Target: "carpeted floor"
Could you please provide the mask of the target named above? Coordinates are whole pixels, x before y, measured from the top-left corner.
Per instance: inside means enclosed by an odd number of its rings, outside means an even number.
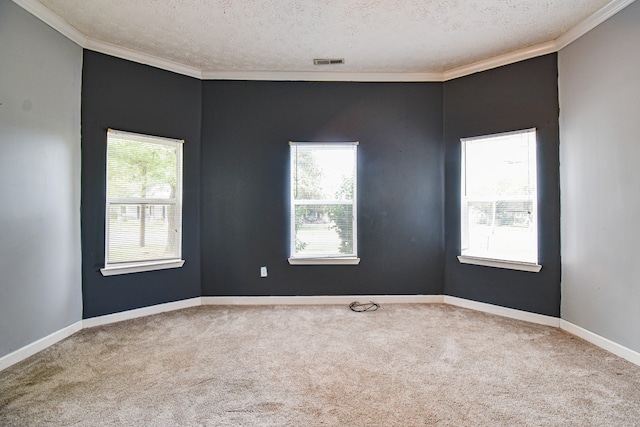
[[[12,426],[432,426],[640,426],[640,368],[560,330],[440,304],[382,306],[377,312],[355,313],[344,306],[263,306],[251,307],[203,306],[87,329],[0,373],[0,426]]]

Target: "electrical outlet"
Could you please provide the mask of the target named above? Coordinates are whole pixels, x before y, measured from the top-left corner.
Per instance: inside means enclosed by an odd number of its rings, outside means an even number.
[[[261,268],[260,266],[260,277],[267,277],[268,273],[267,271],[267,267],[266,266],[262,266]]]

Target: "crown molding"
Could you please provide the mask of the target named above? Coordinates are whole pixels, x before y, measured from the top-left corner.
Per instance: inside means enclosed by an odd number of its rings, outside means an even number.
[[[444,81],[450,80],[487,70],[540,56],[547,54],[552,53],[557,51],[556,46],[554,41],[551,41],[539,44],[480,61],[452,69],[444,72]]]
[[[130,49],[118,46],[87,37],[35,0],[12,0],[18,5],[56,30],[83,48],[203,80],[256,80],[279,81],[333,81],[356,82],[442,82],[551,53],[557,52],[629,5],[636,0],[613,0],[595,13],[556,39],[442,72],[407,73],[345,72],[320,71],[306,72],[264,71],[219,71],[203,70]]]
[[[439,82],[443,81],[443,73],[438,72],[416,73],[404,73],[400,72],[394,73],[360,72],[334,72],[308,71],[292,72],[270,71],[230,71],[226,72],[216,71],[202,71],[202,80],[256,80],[279,81],[327,81],[358,82]]]
[[[560,36],[555,41],[557,50],[560,50],[579,38],[623,9],[634,2],[636,0],[613,0],[586,19]]]
[[[87,37],[51,11],[36,0],[13,0],[13,2],[63,35],[83,48],[87,41]]]
[[[85,45],[81,46],[86,49],[146,65],[199,79],[202,79],[202,72],[198,69],[176,62],[164,59],[135,50],[115,45],[90,38],[87,38]]]

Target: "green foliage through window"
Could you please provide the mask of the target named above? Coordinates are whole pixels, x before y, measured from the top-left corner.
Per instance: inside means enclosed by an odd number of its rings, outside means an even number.
[[[534,263],[538,262],[536,166],[536,133],[534,128],[529,130],[472,138],[462,139],[461,255],[499,260]]]
[[[311,257],[356,256],[355,226],[356,222],[356,145],[352,143],[292,143],[291,150],[292,244],[292,257]]]
[[[107,137],[107,204],[106,265],[110,264],[181,258],[181,181],[182,141],[173,140],[110,130]]]

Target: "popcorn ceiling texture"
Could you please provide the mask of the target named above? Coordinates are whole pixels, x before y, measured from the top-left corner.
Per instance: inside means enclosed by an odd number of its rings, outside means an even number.
[[[246,0],[38,0],[45,6],[88,37],[206,71],[319,71],[313,64],[313,58],[332,57],[345,58],[345,65],[330,67],[331,71],[358,72],[441,72],[555,39],[606,5],[610,0]]]

